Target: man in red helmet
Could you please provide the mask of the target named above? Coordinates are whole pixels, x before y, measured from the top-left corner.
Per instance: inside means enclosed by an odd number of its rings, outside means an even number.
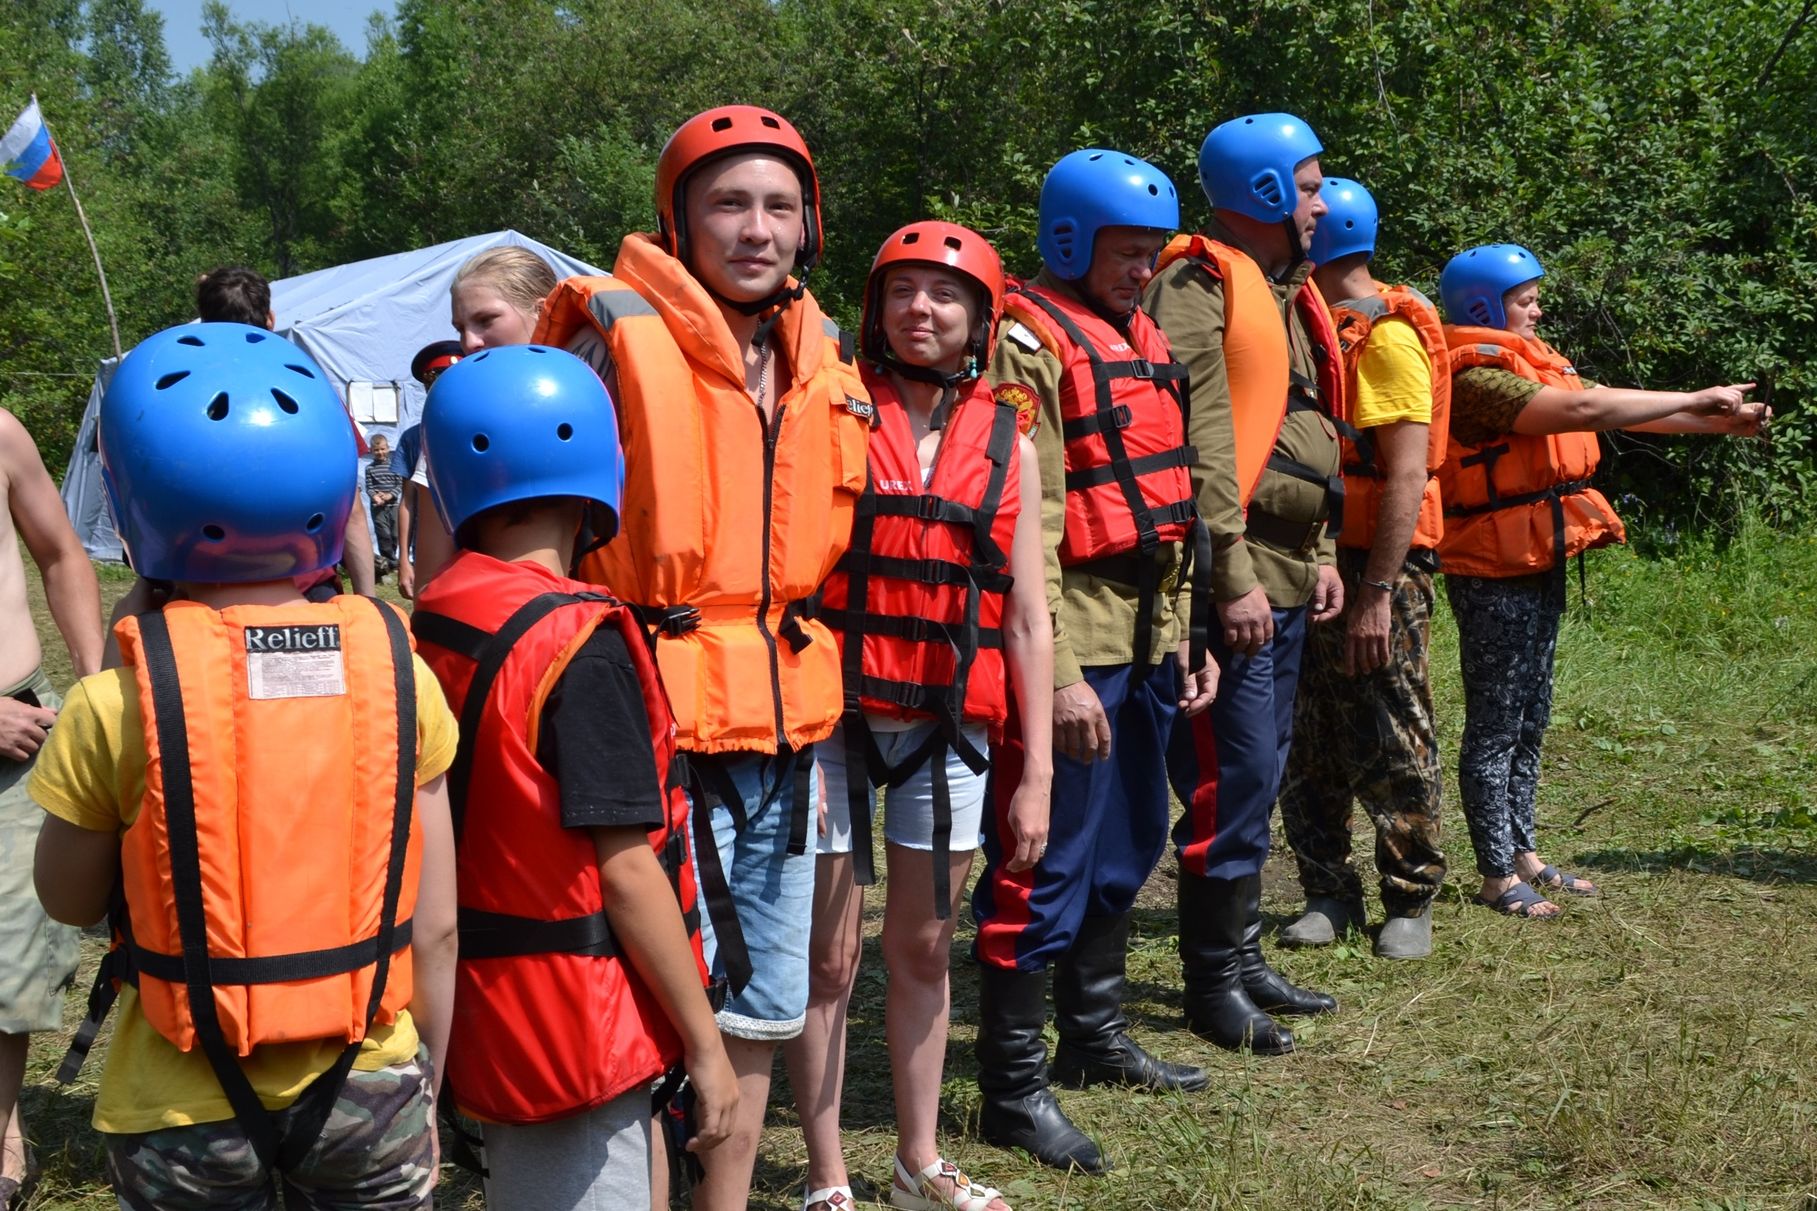
[[[718,1020],[740,1082],[739,1121],[728,1140],[698,1153],[706,1171],[693,1203],[704,1211],[745,1206],[765,1106],[775,1045],[799,1033],[805,1016],[815,857],[810,847],[811,745],[829,735],[843,707],[838,646],[806,606],[849,543],[854,508],[866,482],[867,438],[873,410],[844,340],[804,288],[823,244],[818,184],[807,145],[786,119],[756,106],[725,106],[698,115],[678,128],[661,153],[656,180],[657,232],[626,237],[610,276],[563,281],[544,306],[534,341],[575,351],[601,372],[616,399],[627,470],[622,531],[581,560],[580,575],[633,605],[656,636],[657,661],[676,716],[689,796],[695,864],[708,910],[702,932],[708,956],[730,992]]]

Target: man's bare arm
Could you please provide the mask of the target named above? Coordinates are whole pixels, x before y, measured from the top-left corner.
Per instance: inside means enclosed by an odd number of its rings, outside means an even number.
[[[76,677],[88,676],[100,669],[103,639],[100,593],[92,563],[69,521],[60,496],[29,433],[11,413],[0,408],[0,466],[4,467],[8,505],[16,528],[41,572],[50,612],[68,648]]]

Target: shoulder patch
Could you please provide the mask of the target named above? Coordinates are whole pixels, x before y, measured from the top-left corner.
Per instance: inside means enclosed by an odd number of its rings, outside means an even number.
[[[844,399],[846,410],[855,416],[867,421],[873,420],[875,413],[875,406],[872,401],[845,394]]]
[[[1015,408],[1018,430],[1023,436],[1032,437],[1039,427],[1041,419],[1041,399],[1038,393],[1026,385],[1014,382],[1007,382],[994,387],[993,396],[998,404]]]
[[[1033,352],[1041,351],[1043,346],[1038,336],[1030,329],[1020,322],[1012,322],[1002,331],[1002,336],[1028,351]]]

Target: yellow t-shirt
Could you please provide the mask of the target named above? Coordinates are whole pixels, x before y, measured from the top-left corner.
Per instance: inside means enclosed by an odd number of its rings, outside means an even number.
[[[1433,368],[1413,325],[1395,315],[1373,325],[1357,365],[1354,423],[1359,430],[1402,421],[1431,424]]]
[[[144,796],[147,755],[143,719],[132,671],[112,668],[83,679],[68,694],[27,785],[31,797],[48,812],[83,829],[118,833],[134,821]],[[138,1133],[234,1118],[234,1113],[201,1049],[184,1053],[151,1026],[141,1010],[135,989],[124,985],[113,1016],[114,1031],[103,1068],[92,1123],[105,1133]],[[289,1105],[312,1079],[329,1069],[343,1048],[332,1041],[260,1046],[241,1066],[265,1107],[275,1110]],[[443,774],[453,762],[458,728],[436,678],[419,657],[415,658],[418,734],[417,785]],[[357,1070],[374,1071],[409,1059],[418,1052],[419,1036],[407,1011],[389,1026],[375,1026],[354,1063]]]

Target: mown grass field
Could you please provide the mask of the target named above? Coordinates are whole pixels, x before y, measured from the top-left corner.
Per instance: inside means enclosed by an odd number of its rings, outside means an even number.
[[[1129,1006],[1141,1040],[1159,1054],[1209,1066],[1214,1087],[1201,1095],[1156,1097],[1101,1090],[1064,1095],[1065,1106],[1118,1160],[1116,1173],[1096,1179],[1055,1174],[971,1139],[975,988],[962,935],[954,949],[955,1018],[943,1107],[946,1152],[1021,1208],[1660,1208],[1712,1211],[1817,1211],[1817,539],[1752,532],[1724,550],[1701,545],[1666,561],[1607,551],[1591,558],[1587,609],[1573,586],[1540,806],[1542,854],[1603,884],[1602,900],[1569,902],[1560,921],[1521,923],[1472,907],[1473,859],[1450,787],[1446,826],[1453,876],[1435,912],[1436,956],[1424,963],[1392,965],[1372,958],[1365,938],[1315,953],[1274,954],[1291,976],[1339,996],[1340,1014],[1296,1027],[1298,1054],[1274,1061],[1231,1056],[1181,1029],[1169,869],[1156,872],[1139,913]],[[23,1106],[47,1172],[33,1207],[93,1209],[111,1205],[88,1118],[92,1082],[61,1090],[49,1081],[65,1040],[46,1036],[35,1044]],[[881,1016],[884,981],[874,923],[852,1014],[846,1145],[861,1200],[886,1193],[894,1142]],[[752,1205],[777,1210],[798,1208],[806,1162],[780,1070]],[[1442,612],[1435,630],[1435,683],[1449,768],[1461,719],[1454,630]],[[1290,865],[1276,857],[1265,906],[1278,919],[1299,905]],[[478,1194],[451,1171],[443,1205],[479,1207]]]

